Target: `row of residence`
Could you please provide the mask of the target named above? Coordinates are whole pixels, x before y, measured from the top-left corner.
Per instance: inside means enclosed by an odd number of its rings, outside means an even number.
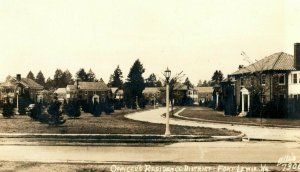
[[[85,100],[88,102],[105,102],[107,98],[114,99],[122,101],[124,92],[123,90],[115,87],[109,88],[105,82],[101,80],[96,82],[82,82],[78,80],[72,85],[68,85],[64,88],[59,88],[54,91],[60,101],[65,101],[71,100],[76,98],[81,100]],[[20,74],[17,74],[17,76],[8,78],[6,81],[0,84],[0,98],[1,102],[8,101],[12,103],[16,104],[16,98],[18,97],[18,101],[25,102],[47,102],[51,101],[51,92],[44,89],[44,87],[37,83],[33,80],[28,78],[22,78]],[[176,97],[172,100],[179,105],[180,98],[184,97],[188,97],[192,100],[192,104],[198,104],[200,101],[201,103],[213,101],[212,100],[213,87],[201,87],[189,88],[183,84],[177,83],[175,86],[174,90]],[[144,95],[149,104],[160,104],[165,103],[164,88],[160,87],[146,87],[143,92]]]

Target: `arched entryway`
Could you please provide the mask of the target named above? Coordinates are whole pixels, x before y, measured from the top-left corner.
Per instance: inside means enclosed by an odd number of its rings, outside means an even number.
[[[95,102],[99,103],[99,95],[97,95],[95,94],[92,98],[92,102],[95,103]]]
[[[250,109],[250,96],[249,92],[246,88],[242,88],[241,93],[241,109],[242,109],[240,114],[238,115],[241,116],[246,116],[248,113]]]

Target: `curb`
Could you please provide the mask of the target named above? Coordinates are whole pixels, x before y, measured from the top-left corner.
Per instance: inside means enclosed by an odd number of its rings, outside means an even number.
[[[198,118],[193,118],[179,115],[179,114],[176,113],[173,115],[179,119],[186,119],[194,121],[205,122],[216,123],[232,125],[236,125],[249,126],[259,127],[272,128],[281,128],[290,129],[288,128],[292,129],[299,128],[300,130],[300,126],[296,126],[282,125],[278,125],[276,126],[271,124],[267,124],[261,125],[253,123],[254,124],[250,123],[246,123],[232,122],[218,121],[214,120],[210,120]]]
[[[44,145],[92,145],[115,144],[134,144],[134,145],[138,144],[142,145],[147,144],[163,144],[185,142],[202,142],[225,141],[242,141],[243,134],[236,136],[208,136],[198,135],[200,136],[194,135],[171,135],[170,137],[166,137],[163,135],[139,135],[105,134],[39,134],[19,133],[15,133],[11,134],[7,133],[0,133],[0,144],[13,144],[17,145],[21,144],[36,143]]]

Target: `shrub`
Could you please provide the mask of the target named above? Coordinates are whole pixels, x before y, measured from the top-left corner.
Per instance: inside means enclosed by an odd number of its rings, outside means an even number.
[[[64,109],[66,113],[69,117],[74,117],[72,118],[79,117],[81,115],[80,106],[80,102],[75,100],[72,100],[67,103],[66,104],[65,102]]]
[[[9,118],[13,116],[14,114],[14,108],[13,104],[12,104],[8,101],[4,103],[3,106],[3,115],[5,118]]]
[[[47,112],[49,113],[50,117],[49,124],[57,125],[65,123],[65,119],[63,119],[62,115],[62,111],[61,113],[60,108],[61,104],[56,98],[50,105],[48,108]]]
[[[86,113],[90,113],[91,111],[90,112],[89,102],[88,104],[85,100],[81,100],[80,103],[81,106],[83,111]]]
[[[101,104],[97,102],[92,103],[91,101],[90,105],[91,109],[91,113],[94,117],[98,117],[102,115],[101,114],[103,110],[102,104]]]
[[[117,110],[122,110],[120,109],[124,106],[123,105],[122,101],[118,100],[114,100],[114,109]]]
[[[112,105],[109,103],[104,103],[104,112],[108,115],[114,112]]]
[[[26,108],[28,107],[29,103],[27,100],[21,97],[19,99],[19,112],[21,115],[25,115],[26,113]]]
[[[34,120],[39,120],[41,115],[42,115],[42,105],[39,103],[35,104],[31,109],[28,109],[30,118]]]

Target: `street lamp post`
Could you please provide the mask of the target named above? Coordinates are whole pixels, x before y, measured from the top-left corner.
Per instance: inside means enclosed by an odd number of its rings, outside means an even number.
[[[167,69],[164,74],[165,74],[166,80],[166,126],[165,137],[169,137],[171,135],[170,131],[169,122],[169,80],[171,75],[171,71],[167,68]]]
[[[16,92],[17,97],[16,104],[16,114],[19,115],[19,89],[17,89]]]

